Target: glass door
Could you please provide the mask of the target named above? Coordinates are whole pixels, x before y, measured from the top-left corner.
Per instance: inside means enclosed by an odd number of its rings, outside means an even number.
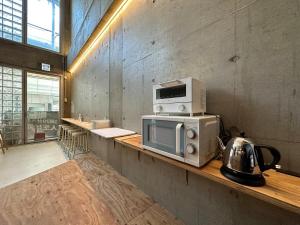
[[[148,119],[143,119],[143,144],[150,147],[169,154],[176,155],[176,131],[178,128],[179,132],[180,146],[179,145],[181,157],[183,154],[185,143],[183,123],[181,122],[164,120]]]
[[[60,101],[59,103],[60,95],[60,77],[33,73],[28,72],[27,75],[27,122],[26,143],[48,140],[52,139],[57,138],[57,133],[58,125],[60,117]]]

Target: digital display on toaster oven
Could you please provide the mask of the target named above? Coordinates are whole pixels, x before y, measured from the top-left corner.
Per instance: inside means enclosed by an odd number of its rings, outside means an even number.
[[[182,85],[181,85],[170,87],[158,89],[156,91],[156,99],[164,99],[173,98],[182,97],[186,97],[186,85],[184,84]]]

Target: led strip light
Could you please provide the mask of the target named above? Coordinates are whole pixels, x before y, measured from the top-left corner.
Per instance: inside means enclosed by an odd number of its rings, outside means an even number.
[[[109,28],[110,26],[121,13],[126,7],[131,0],[123,0],[117,8],[112,14],[108,20],[102,28],[96,35],[96,36],[91,43],[90,42],[87,46],[83,46],[86,48],[85,51],[84,51],[78,55],[72,63],[69,68],[69,72],[73,73],[83,61],[99,43],[101,39],[106,32]]]

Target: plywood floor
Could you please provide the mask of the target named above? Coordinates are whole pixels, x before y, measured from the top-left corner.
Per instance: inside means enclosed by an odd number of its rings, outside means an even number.
[[[26,145],[14,146],[9,148],[4,155],[0,151],[0,188],[24,179],[56,166],[61,164],[67,161],[62,151],[59,146],[54,140],[50,142],[39,143]]]
[[[77,155],[75,159],[53,168],[8,186],[0,189],[0,224],[15,225],[19,224],[28,225],[36,224],[51,225],[63,225],[67,224],[74,225],[185,225],[165,209],[155,202],[147,195],[140,190],[126,178],[122,176],[109,165],[99,159],[94,154],[90,153],[89,154]],[[48,149],[58,149],[54,142],[31,146],[22,146],[28,149],[19,150],[24,152],[29,151]],[[45,159],[44,163],[50,166],[51,162],[46,162],[48,157],[44,154]],[[56,150],[56,154],[62,153]],[[26,157],[31,158],[24,153]],[[37,169],[31,171],[37,172]]]
[[[89,183],[95,191],[98,197],[111,211],[118,225],[183,225],[185,224],[173,215],[154,201],[147,195],[140,190],[126,178],[122,176],[109,165],[97,158],[93,153],[87,154],[77,155],[75,159]]]

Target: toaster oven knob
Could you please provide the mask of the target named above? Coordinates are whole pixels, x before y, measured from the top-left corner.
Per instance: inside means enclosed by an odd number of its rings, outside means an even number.
[[[162,106],[161,105],[157,105],[156,107],[156,111],[161,112],[162,110]]]
[[[186,109],[185,105],[182,105],[182,104],[178,106],[178,110],[181,112],[185,111],[185,107]]]
[[[186,150],[189,154],[193,154],[197,151],[196,150],[193,144],[187,144],[186,149]]]
[[[188,138],[193,139],[196,137],[196,132],[192,129],[188,129],[186,133]]]

